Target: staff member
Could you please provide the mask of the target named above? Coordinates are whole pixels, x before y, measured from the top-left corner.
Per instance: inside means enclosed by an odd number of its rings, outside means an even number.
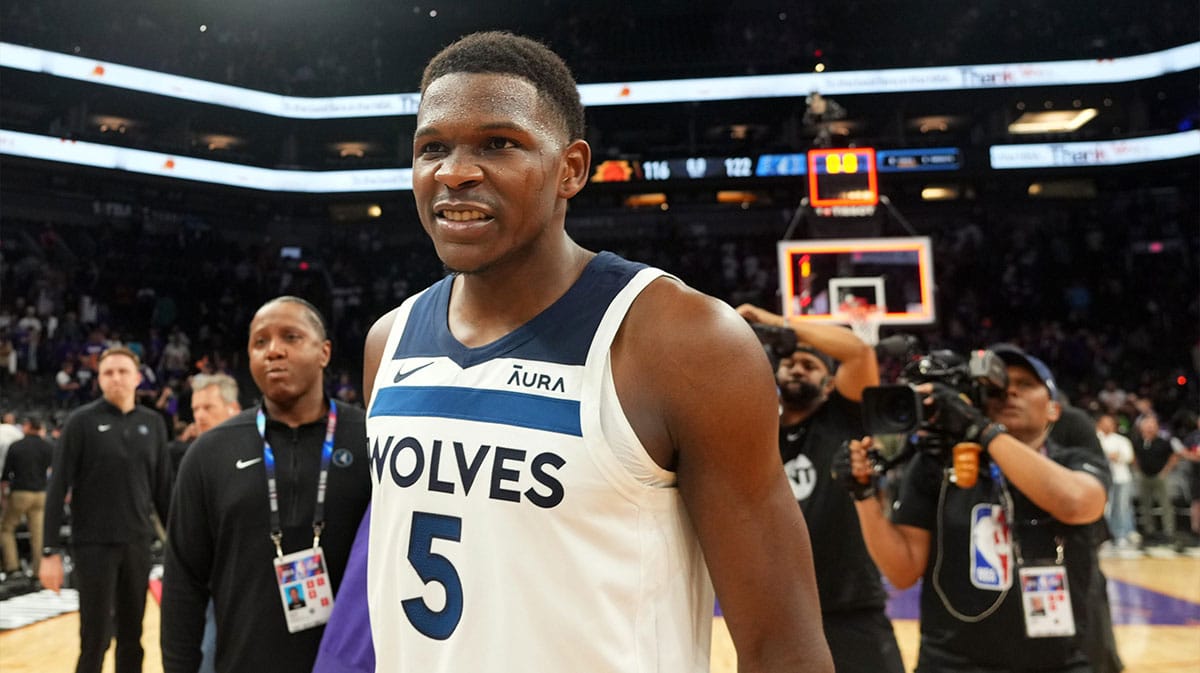
[[[263,395],[262,405],[247,410],[198,437],[181,462],[169,523],[162,606],[162,664],[166,673],[194,673],[200,666],[206,604],[214,601],[216,628],[216,670],[223,672],[311,671],[324,627],[311,618],[312,610],[332,607],[307,598],[305,609],[289,610],[283,569],[296,560],[309,561],[317,571],[312,582],[329,581],[330,597],[341,580],[354,536],[370,498],[363,410],[335,404],[324,396],[324,372],[332,350],[319,312],[305,300],[284,295],[261,306],[250,324],[248,352],[251,375]]]
[[[171,466],[167,448],[167,431],[162,417],[153,410],[136,404],[135,395],[141,379],[138,356],[126,347],[112,347],[99,354],[98,380],[103,397],[76,410],[66,421],[61,440],[61,450],[56,453],[47,489],[43,558],[39,573],[41,585],[57,593],[63,584],[62,543],[60,532],[67,492],[71,492],[71,541],[79,599],[81,650],[76,672],[99,672],[115,628],[117,673],[141,672],[144,652],[140,642],[151,561],[150,546],[156,532],[150,517],[152,505],[160,520],[166,519],[171,489]]]

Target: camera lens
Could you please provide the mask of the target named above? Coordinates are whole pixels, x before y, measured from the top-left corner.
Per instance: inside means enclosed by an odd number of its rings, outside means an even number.
[[[905,385],[869,387],[863,391],[864,425],[870,434],[891,434],[912,432],[918,429],[921,419],[921,402],[915,390]]]
[[[886,397],[886,405],[883,411],[887,418],[899,426],[908,426],[914,423],[913,413],[913,409],[911,405],[911,398],[907,395],[903,395],[898,394]]]

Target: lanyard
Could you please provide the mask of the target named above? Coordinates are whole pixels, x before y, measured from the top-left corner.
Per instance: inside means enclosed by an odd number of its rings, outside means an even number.
[[[266,417],[261,405],[256,416],[256,425],[263,442],[264,466],[266,470],[270,508],[271,539],[280,558],[283,554],[281,546],[282,532],[277,492],[274,452],[266,438]],[[321,461],[313,523],[313,548],[318,547],[321,533],[324,527],[323,510],[329,466],[333,449],[334,435],[337,423],[336,403],[331,399],[327,422],[326,432],[322,449]]]

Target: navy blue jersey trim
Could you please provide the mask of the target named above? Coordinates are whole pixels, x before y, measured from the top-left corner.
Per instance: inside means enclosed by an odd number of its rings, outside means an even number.
[[[372,417],[389,416],[406,416],[437,417],[496,423],[582,437],[578,401],[556,399],[516,392],[458,387],[430,387],[412,386],[383,388],[377,392],[369,414]]]
[[[645,265],[628,261],[608,252],[601,252],[588,263],[580,277],[562,297],[527,323],[494,342],[477,348],[466,348],[448,330],[448,306],[454,276],[443,278],[416,301],[407,320],[399,345],[392,355],[392,359],[445,356],[464,369],[500,357],[575,365],[584,365],[593,336],[611,301]]]

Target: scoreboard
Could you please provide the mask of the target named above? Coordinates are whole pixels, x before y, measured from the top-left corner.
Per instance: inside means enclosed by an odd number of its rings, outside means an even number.
[[[746,178],[755,177],[753,158],[746,156],[733,157],[692,157],[684,159],[640,160],[604,160],[594,167],[591,182],[629,182],[725,178]]]
[[[630,183],[686,180],[767,178],[774,177],[809,176],[811,195],[813,175],[816,175],[817,196],[825,199],[844,200],[846,193],[860,191],[875,183],[875,173],[901,173],[923,171],[958,171],[962,165],[958,148],[929,148],[882,150],[876,151],[869,148],[816,149],[805,153],[765,154],[754,156],[695,157],[655,159],[612,159],[601,161],[593,167],[590,181],[594,183]]]

